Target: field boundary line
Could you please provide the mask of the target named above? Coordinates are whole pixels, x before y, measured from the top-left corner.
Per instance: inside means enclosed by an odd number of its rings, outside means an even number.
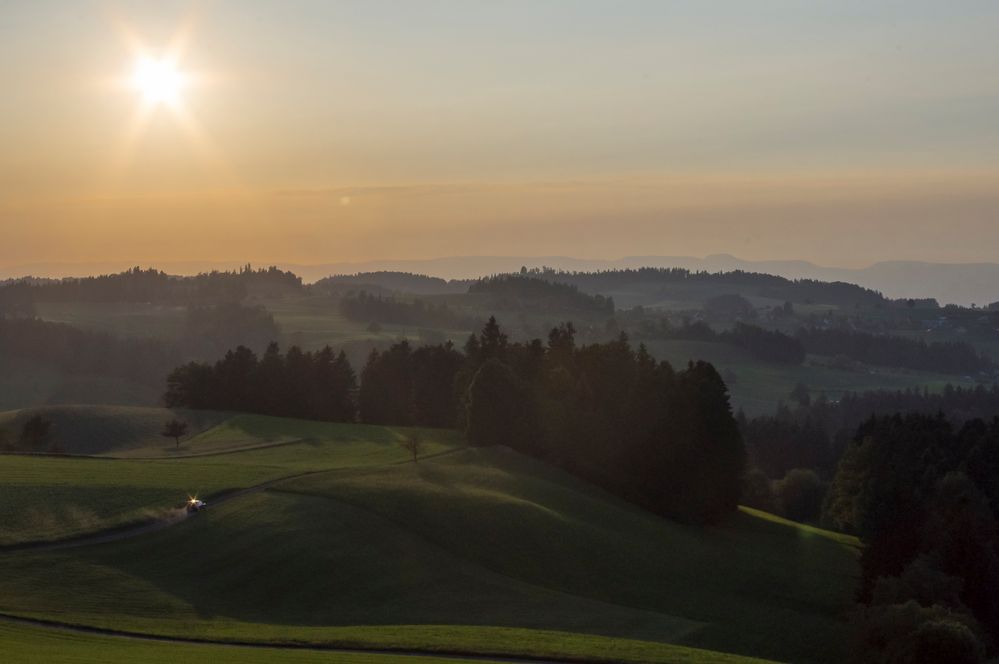
[[[430,658],[515,664],[585,664],[610,663],[614,660],[602,658],[547,657],[526,655],[508,655],[441,650],[382,647],[366,647],[355,645],[338,645],[334,643],[273,642],[215,639],[200,639],[177,636],[152,634],[69,623],[60,621],[0,613],[0,621],[54,630],[58,630],[116,638],[179,644],[241,648],[325,652],[347,654],[387,655],[419,658]]]
[[[270,442],[222,450],[193,453],[177,455],[143,456],[98,456],[97,458],[132,461],[175,460],[216,456],[252,451],[302,443],[314,442],[321,442],[314,438],[308,437],[303,437],[282,441]]]

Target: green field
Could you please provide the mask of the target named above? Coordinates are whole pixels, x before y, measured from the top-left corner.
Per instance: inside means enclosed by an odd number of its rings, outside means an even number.
[[[80,458],[0,455],[0,546],[73,537],[95,531],[132,524],[168,515],[190,495],[205,497],[304,472],[407,460],[407,456],[398,443],[403,434],[392,428],[296,421],[263,416],[231,415],[207,412],[182,414],[207,428],[177,448],[157,433],[169,410],[103,407],[59,407],[1,414],[0,422],[16,422],[37,411],[54,420],[57,430],[78,430],[77,436],[65,434],[63,449],[72,454],[102,454],[109,458]],[[447,431],[423,432],[429,454],[445,451],[457,444],[456,436]]]
[[[201,643],[180,643],[107,636],[56,629],[5,623],[0,618],[0,641],[6,661],[21,664],[77,664],[97,661],[108,664],[133,664],[137,662],[209,662],[217,664],[458,664],[489,660],[480,656],[470,659],[453,656],[416,655],[403,649],[397,654],[382,652],[336,652],[295,648],[255,647]],[[537,651],[542,643],[577,660],[612,661],[620,654],[632,662],[669,662],[673,664],[768,664],[763,660],[676,646],[606,639],[564,633],[497,629],[487,634],[483,629],[476,634],[486,640],[475,640],[477,645],[501,644],[505,641],[531,642]]]
[[[21,664],[77,664],[81,662],[100,662],[108,664],[133,664],[137,662],[210,662],[218,664],[399,664],[406,662],[417,664],[440,664],[467,661],[432,657],[413,657],[376,654],[341,654],[325,652],[213,645],[168,643],[85,634],[62,630],[0,623],[0,637],[5,661]]]
[[[316,644],[419,651],[574,657],[610,661],[716,662],[745,661],[729,655],[798,662],[841,662],[857,557],[856,541],[745,509],[716,527],[684,527],[638,510],[562,473],[504,448],[464,449],[454,434],[422,432],[434,441],[429,455],[414,465],[398,445],[403,430],[242,416],[227,418],[189,442],[185,454],[176,458],[88,459],[0,456],[0,476],[7,478],[0,515],[7,543],[65,536],[103,528],[152,505],[175,505],[194,487],[206,494],[278,480],[161,530],[111,542],[58,550],[0,552],[0,613],[137,633],[210,640]],[[186,649],[210,646],[113,641],[115,649],[148,648],[157,661],[187,661]],[[50,633],[33,628],[6,626],[0,639],[32,643]],[[40,505],[96,515],[89,520],[39,519]],[[62,641],[67,651],[97,647],[108,637],[76,634]],[[200,446],[229,450],[197,457]],[[325,654],[293,652],[286,657],[333,657]],[[154,449],[139,443],[129,451],[144,455]]]

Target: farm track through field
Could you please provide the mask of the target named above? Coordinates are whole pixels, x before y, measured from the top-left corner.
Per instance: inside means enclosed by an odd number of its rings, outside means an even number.
[[[370,648],[317,644],[238,641],[186,638],[174,636],[157,635],[101,628],[0,613],[0,621],[8,623],[55,630],[116,638],[177,644],[250,648],[266,650],[288,650],[367,655],[389,655],[399,657],[427,658],[515,664],[580,664],[601,660],[588,660],[567,658],[559,659],[525,656],[517,657],[469,653],[383,648]]]
[[[309,442],[316,442],[311,438],[297,438],[283,441],[264,443],[214,451],[171,455],[143,456],[133,457],[108,455],[95,457],[100,458],[122,460],[166,460],[200,458],[226,455],[250,451],[254,451]]]
[[[254,451],[315,441],[311,438],[298,438],[289,440],[265,443],[212,451],[195,453],[147,456],[124,456],[109,454],[78,454],[47,452],[5,452],[2,454],[14,456],[64,458],[77,459],[77,458],[103,460],[138,461],[175,460],[210,457],[240,453],[250,451]]]
[[[142,535],[159,531],[182,522],[192,516],[185,508],[179,507],[171,510],[163,517],[66,539],[29,542],[0,546],[0,553],[23,551],[54,551],[99,544],[128,539]],[[297,473],[266,481],[252,486],[208,496],[210,508],[242,496],[262,491],[280,482],[325,473],[349,470],[349,468],[329,468]],[[457,448],[422,457],[422,459],[431,459],[456,452]],[[396,461],[387,465],[399,465],[410,461]],[[276,444],[284,445],[299,440]],[[133,459],[138,462],[147,459]]]
[[[0,552],[27,551],[52,551],[104,543],[132,538],[141,535],[159,531],[182,522],[193,515],[180,507],[168,511],[166,516],[138,523],[62,540],[31,542],[0,546]],[[325,472],[328,470],[317,470],[277,478],[253,486],[218,494],[212,497],[210,505],[215,506],[241,496],[262,491],[279,482]]]

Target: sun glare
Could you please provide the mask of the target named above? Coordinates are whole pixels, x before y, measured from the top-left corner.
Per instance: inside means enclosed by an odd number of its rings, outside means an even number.
[[[123,69],[115,77],[108,77],[109,88],[124,96],[134,96],[136,103],[130,104],[131,108],[129,115],[122,124],[122,139],[112,158],[112,178],[117,181],[131,165],[136,151],[143,148],[143,138],[150,131],[165,132],[178,129],[186,144],[194,149],[206,164],[227,172],[223,158],[206,131],[204,131],[189,102],[194,93],[211,87],[215,79],[212,73],[192,68],[186,53],[193,34],[193,17],[184,20],[173,37],[168,42],[149,45],[124,21],[116,21],[115,26],[123,43]]]
[[[165,59],[142,58],[135,65],[132,80],[133,85],[143,96],[146,102],[155,105],[163,104],[176,105],[180,100],[180,93],[183,86],[183,77],[174,63]]]

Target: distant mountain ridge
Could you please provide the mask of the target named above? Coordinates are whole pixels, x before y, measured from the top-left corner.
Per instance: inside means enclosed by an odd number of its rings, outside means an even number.
[[[522,267],[548,267],[564,270],[587,271],[645,267],[675,267],[713,272],[739,270],[772,274],[793,279],[814,279],[824,281],[843,281],[879,291],[891,298],[936,298],[941,304],[984,305],[999,301],[999,263],[980,263],[958,264],[911,261],[885,261],[863,268],[844,268],[820,266],[810,262],[793,260],[749,261],[727,254],[718,254],[700,258],[685,256],[630,256],[617,259],[586,259],[564,256],[459,256],[430,259],[383,260],[318,264],[275,263],[279,268],[292,271],[310,283],[329,276],[384,271],[415,273],[443,279],[467,279],[517,271]],[[82,276],[120,271],[133,265],[123,263],[88,263],[39,264],[0,268],[0,279],[30,275],[47,277]],[[226,262],[167,262],[156,264],[158,268],[174,274],[192,274],[213,269],[234,269],[242,266],[244,261]]]

